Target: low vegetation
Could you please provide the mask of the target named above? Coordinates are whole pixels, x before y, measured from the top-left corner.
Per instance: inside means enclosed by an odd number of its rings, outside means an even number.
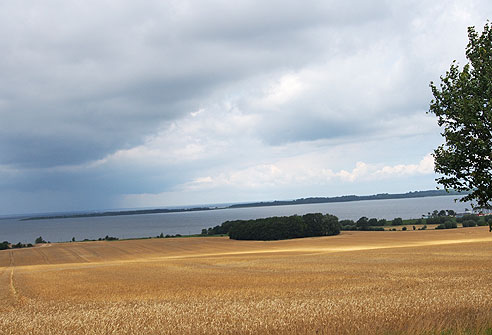
[[[320,213],[308,214],[301,216],[296,215],[287,217],[272,217],[253,220],[243,220],[227,221],[212,228],[202,229],[201,236],[208,236],[227,235],[232,239],[255,240],[275,240],[315,236],[335,235],[342,231],[367,231],[426,230],[430,227],[436,229],[451,229],[461,227],[465,228],[470,227],[492,225],[492,216],[481,216],[474,214],[467,214],[457,217],[454,210],[435,210],[428,214],[427,218],[411,219],[403,219],[399,217],[390,220],[374,218],[362,217],[356,221],[350,220],[343,220],[339,221],[336,217],[328,214],[324,215]],[[329,224],[323,228],[323,221]]]

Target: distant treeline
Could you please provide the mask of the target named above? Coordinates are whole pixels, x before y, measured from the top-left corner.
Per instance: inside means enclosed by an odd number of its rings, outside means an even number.
[[[295,215],[291,216],[273,217],[250,220],[243,220],[227,221],[218,226],[211,228],[202,230],[202,235],[228,234],[231,239],[242,240],[277,240],[307,237],[335,235],[340,234],[340,225],[337,217],[329,214],[314,213],[312,214],[306,214],[302,216]]]
[[[393,226],[388,230],[396,230],[394,226],[413,225],[413,230],[426,230],[428,225],[437,225],[434,229],[445,229],[458,228],[458,224],[461,224],[462,228],[480,226],[486,226],[492,223],[492,215],[486,216],[479,216],[475,214],[467,214],[456,218],[456,213],[452,210],[443,210],[439,211],[435,210],[431,216],[427,218],[411,219],[394,218],[393,220],[390,220],[362,217],[356,221],[350,220],[340,220],[341,230],[381,231],[383,231],[385,226]],[[405,226],[402,230],[406,230]]]
[[[468,193],[454,191],[436,190],[431,190],[427,191],[418,191],[399,194],[392,194],[386,193],[364,196],[350,195],[334,197],[316,197],[302,198],[293,200],[285,201],[258,202],[243,204],[237,204],[229,206],[229,208],[261,207],[268,206],[295,205],[305,204],[322,203],[350,202],[354,201],[371,200],[403,199],[404,198],[416,198],[436,196],[457,195],[463,195]]]
[[[391,220],[362,217],[356,221],[350,220],[343,220],[339,221],[337,217],[329,214],[311,213],[300,216],[296,215],[280,217],[273,217],[249,220],[226,221],[212,228],[202,229],[201,236],[222,235],[229,235],[230,239],[243,240],[276,240],[306,237],[337,235],[342,230],[355,231],[385,231],[385,227],[391,226],[387,230],[397,230],[395,226],[404,226],[400,230],[407,230],[406,225],[413,225],[412,230],[426,230],[428,225],[436,225],[434,229],[447,229],[458,228],[459,223],[463,228],[489,225],[492,232],[492,216],[480,216],[473,214],[468,214],[461,217],[455,217],[456,213],[452,210],[435,210],[430,218],[410,219],[395,218]]]

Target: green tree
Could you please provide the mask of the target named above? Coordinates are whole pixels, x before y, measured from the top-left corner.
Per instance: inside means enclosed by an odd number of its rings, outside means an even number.
[[[387,220],[385,219],[380,219],[379,221],[378,219],[378,224],[379,226],[383,226],[387,225]]]
[[[358,230],[367,230],[369,225],[369,221],[367,217],[363,216],[365,217],[358,218],[360,219],[356,222],[356,226],[360,229]]]
[[[398,225],[402,225],[403,223],[403,222],[402,218],[398,217],[399,218],[394,218],[392,221],[392,225],[394,226]]]
[[[39,237],[35,239],[35,243],[37,244],[46,243],[46,242],[40,235]]]
[[[461,71],[455,60],[451,65],[445,76],[441,76],[441,81],[438,88],[432,81],[430,85],[434,98],[431,102],[429,112],[437,116],[439,125],[443,128],[442,134],[446,142],[437,148],[433,154],[435,161],[435,171],[442,175],[435,180],[447,190],[471,191],[459,201],[476,201],[476,207],[488,207],[492,197],[492,108],[490,101],[492,94],[492,28],[488,21],[480,35],[473,26],[468,28],[468,35],[469,41],[465,51],[468,62]]]

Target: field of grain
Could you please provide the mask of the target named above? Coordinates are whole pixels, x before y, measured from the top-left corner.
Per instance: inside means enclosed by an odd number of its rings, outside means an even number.
[[[442,231],[372,232],[343,232],[340,236],[268,242],[235,241],[224,238],[192,238],[89,242],[53,244],[35,248],[0,251],[0,334],[348,334],[492,334],[492,235],[486,226]]]

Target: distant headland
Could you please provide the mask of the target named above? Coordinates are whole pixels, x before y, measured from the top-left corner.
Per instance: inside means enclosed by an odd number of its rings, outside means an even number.
[[[96,217],[111,216],[154,214],[176,213],[202,211],[208,211],[222,209],[245,208],[294,205],[326,203],[348,202],[370,200],[380,200],[395,199],[414,198],[455,195],[456,196],[468,194],[464,192],[438,190],[429,190],[425,191],[418,191],[394,194],[384,193],[372,195],[366,195],[360,196],[354,195],[350,195],[331,197],[317,197],[301,198],[293,200],[279,200],[264,202],[241,203],[220,207],[194,207],[190,208],[152,209],[126,210],[83,213],[71,213],[55,215],[43,215],[21,218],[20,221],[35,220]]]

